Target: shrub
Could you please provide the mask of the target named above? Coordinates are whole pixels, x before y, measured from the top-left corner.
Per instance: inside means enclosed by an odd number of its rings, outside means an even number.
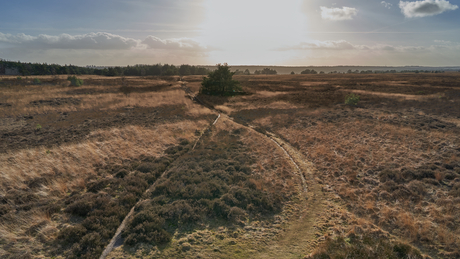
[[[64,244],[71,245],[79,241],[87,233],[87,229],[83,227],[84,226],[78,224],[78,225],[65,228],[60,231],[58,236],[58,240],[64,243]]]
[[[41,82],[38,78],[34,78],[33,80],[33,84],[38,85],[42,84],[41,83]]]
[[[19,76],[18,75],[17,80],[22,80],[22,78],[23,77]],[[0,78],[0,80],[1,80],[1,79]]]
[[[238,81],[232,79],[232,77],[235,73],[230,71],[230,67],[226,64],[223,65],[219,64],[217,66],[217,70],[209,73],[208,77],[204,77],[201,84],[203,86],[199,89],[201,94],[215,95],[232,95],[236,92],[242,91]]]
[[[352,93],[346,96],[345,104],[350,105],[356,106],[360,100],[360,97],[359,96]]]
[[[424,258],[418,250],[409,245],[389,240],[385,237],[374,236],[369,233],[365,233],[364,235],[356,236],[352,234],[348,237],[339,236],[333,239],[328,239],[322,244],[319,247],[314,253],[304,258],[313,259],[320,259],[351,258],[359,259],[364,258],[374,258],[378,259],[382,258],[409,258],[420,259]]]
[[[143,173],[148,173],[152,172],[156,170],[156,168],[155,164],[146,162],[147,163],[141,163],[137,168],[137,170]]]
[[[76,86],[77,87],[82,86],[84,82],[83,81],[82,79],[79,79],[75,76],[68,76],[67,80],[70,81],[72,86]]]

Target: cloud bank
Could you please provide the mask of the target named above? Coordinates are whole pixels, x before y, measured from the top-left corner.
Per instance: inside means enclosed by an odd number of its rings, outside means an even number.
[[[140,64],[163,63],[177,63],[175,64],[187,63],[192,64],[207,63],[207,58],[214,49],[203,45],[191,38],[179,38],[163,39],[153,36],[148,36],[142,40],[104,32],[100,32],[77,35],[62,34],[60,35],[51,35],[41,34],[37,36],[22,34],[5,34],[0,32],[0,57],[12,60],[25,60],[29,62],[68,63],[80,65],[96,64],[101,65],[123,65]]]
[[[118,49],[129,49],[138,46],[140,41],[130,38],[126,38],[121,36],[103,32],[96,33],[92,33],[81,35],[75,35],[63,34],[56,36],[41,34],[37,36],[33,36],[22,34],[13,35],[0,33],[0,42],[13,44],[18,47],[20,46],[29,48],[40,49]]]
[[[436,15],[440,14],[446,11],[459,9],[457,5],[453,5],[449,2],[445,0],[425,0],[421,1],[410,2],[402,1],[399,2],[399,6],[401,10],[405,17],[409,18],[420,17],[424,17]]]
[[[154,36],[149,36],[140,43],[144,44],[148,49],[161,49],[182,50],[186,50],[203,52],[210,51],[212,48],[202,46],[198,42],[188,38],[170,39],[166,39],[164,40]]]
[[[170,39],[163,39],[153,36],[149,36],[143,40],[128,38],[122,36],[104,32],[91,33],[80,35],[75,35],[63,34],[56,36],[41,34],[37,36],[22,34],[13,35],[11,34],[4,34],[0,32],[0,43],[4,43],[9,45],[14,48],[40,49],[44,50],[49,49],[87,50],[119,50],[142,49],[154,49],[177,50],[196,52],[206,52],[212,49],[203,46],[198,42],[190,38]]]
[[[326,20],[338,21],[347,20],[352,20],[357,14],[357,9],[348,7],[336,8],[330,8],[322,6],[320,7],[321,11],[321,17]]]

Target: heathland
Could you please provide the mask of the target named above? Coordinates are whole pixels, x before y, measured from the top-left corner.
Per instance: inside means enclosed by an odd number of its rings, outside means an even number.
[[[431,258],[460,258],[460,72],[439,73],[275,75],[236,75],[244,93],[222,97],[198,94],[204,76],[136,76],[130,77],[76,76],[84,82],[71,85],[66,76],[2,77],[0,83],[0,258],[98,258],[114,239],[113,250],[107,250],[106,258]],[[345,102],[351,93],[360,98],[356,103]]]

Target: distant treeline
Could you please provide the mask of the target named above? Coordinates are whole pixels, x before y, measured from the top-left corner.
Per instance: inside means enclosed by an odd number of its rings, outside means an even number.
[[[25,63],[0,60],[0,72],[2,68],[16,69],[21,74],[25,76],[32,75],[60,75],[64,74],[79,75],[94,75],[117,76],[149,76],[164,75],[168,76],[175,75],[206,75],[209,73],[209,69],[201,67],[189,65],[185,65],[177,66],[165,64],[145,65],[139,65],[123,67],[108,67],[103,69],[95,67],[82,67],[71,65],[62,65],[42,63]]]

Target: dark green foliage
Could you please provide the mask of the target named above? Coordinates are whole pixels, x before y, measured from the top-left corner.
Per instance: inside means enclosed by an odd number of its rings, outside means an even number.
[[[317,71],[316,71],[312,69],[313,70],[307,69],[305,69],[305,70],[300,73],[303,74],[318,74]]]
[[[82,86],[84,82],[83,81],[82,79],[79,79],[75,76],[70,76],[66,79],[69,81],[70,81],[72,86],[76,86],[77,87]]]
[[[36,85],[40,85],[41,83],[41,82],[38,78],[34,78],[33,80],[33,84]]]
[[[277,73],[277,71],[273,69],[268,68],[264,68],[264,69],[260,71],[258,70],[257,70],[253,73],[256,75],[264,74],[269,75],[276,75]]]
[[[316,251],[316,252],[305,258],[312,259],[340,259],[344,258],[365,259],[369,258],[382,259],[397,259],[399,258],[404,259],[409,258],[420,259],[424,258],[419,251],[409,245],[397,242],[393,242],[382,236],[375,236],[371,234],[367,234],[358,236],[353,234],[346,238],[341,236],[331,239],[326,240]]]
[[[356,106],[360,100],[360,97],[359,96],[352,93],[348,95],[347,95],[345,100],[345,104],[349,105]]]
[[[111,67],[102,69],[94,67],[80,67],[72,65],[66,65],[64,66],[55,64],[39,63],[26,63],[6,61],[0,60],[0,67],[17,68],[22,75],[54,75],[67,74],[76,75],[87,74],[94,75],[117,76],[125,75],[126,76],[145,76],[182,75],[206,75],[209,71],[208,69],[201,67],[187,65],[183,65],[179,68],[173,65],[164,64],[146,65],[139,65],[123,67]]]
[[[199,89],[201,94],[216,95],[233,95],[237,92],[241,92],[243,90],[240,86],[238,81],[232,79],[234,72],[230,72],[230,68],[225,63],[224,65],[218,64],[217,66],[217,70],[209,73],[208,77],[204,77],[201,85],[203,86]]]

